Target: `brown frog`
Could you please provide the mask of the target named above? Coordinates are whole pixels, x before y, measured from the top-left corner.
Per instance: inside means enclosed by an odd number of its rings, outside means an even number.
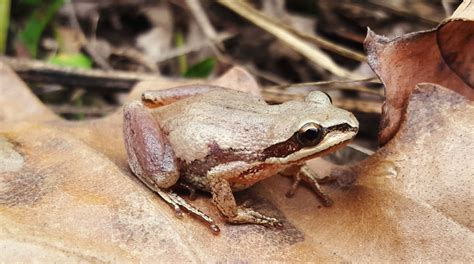
[[[129,164],[133,173],[151,189],[156,192],[181,215],[182,206],[208,223],[216,233],[220,230],[211,218],[192,206],[172,191],[172,187],[179,185],[210,192],[215,204],[228,223],[242,224],[247,223],[271,226],[281,226],[279,220],[264,215],[249,208],[237,206],[233,192],[245,189],[266,178],[288,169],[295,170],[293,192],[300,180],[308,182],[326,205],[330,205],[330,200],[319,189],[318,179],[305,165],[305,161],[333,151],[345,145],[358,133],[358,120],[349,112],[334,106],[327,94],[317,91],[309,93],[304,101],[291,101],[277,105],[269,105],[260,98],[241,92],[215,86],[198,85],[178,87],[164,90],[143,92],[142,100],[128,103],[124,108],[124,135]]]

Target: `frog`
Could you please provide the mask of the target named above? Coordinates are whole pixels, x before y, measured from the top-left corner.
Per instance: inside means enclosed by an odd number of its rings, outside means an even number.
[[[261,97],[223,87],[210,85],[186,85],[167,89],[144,91],[140,100],[135,100],[123,105],[123,134],[128,163],[132,173],[174,209],[178,218],[183,216],[183,209],[207,223],[214,233],[219,233],[219,227],[213,219],[176,193],[176,188],[187,188],[193,195],[196,189],[210,193],[214,204],[227,223],[234,224],[254,224],[275,227],[282,227],[282,223],[279,219],[265,215],[245,205],[237,205],[234,193],[246,189],[267,178],[281,173],[292,172],[293,182],[287,195],[292,196],[301,181],[308,183],[325,206],[330,206],[332,201],[321,189],[319,184],[321,179],[306,165],[306,161],[335,151],[349,143],[358,132],[359,124],[352,112],[334,106],[328,94],[320,91],[312,91],[302,100],[293,100],[278,104],[268,104]]]

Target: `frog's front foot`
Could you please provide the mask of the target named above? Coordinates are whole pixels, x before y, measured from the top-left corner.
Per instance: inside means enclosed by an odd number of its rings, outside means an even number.
[[[324,207],[328,207],[332,206],[333,202],[328,195],[321,190],[320,183],[326,183],[332,180],[327,177],[320,179],[316,176],[314,172],[309,169],[306,165],[300,167],[299,171],[293,174],[293,183],[286,195],[289,198],[293,197],[301,182],[303,181],[310,185],[312,189],[316,194],[321,201]]]
[[[282,223],[278,219],[266,216],[247,207],[241,206],[237,206],[235,199],[228,181],[222,177],[217,177],[213,176],[215,177],[210,177],[211,185],[211,190],[213,198],[213,201],[223,216],[226,218],[227,222],[235,224],[257,224],[272,227],[283,227]],[[237,167],[242,164],[232,164]]]
[[[250,208],[244,207],[239,207],[238,206],[236,215],[232,217],[227,217],[227,221],[234,224],[257,224],[272,227],[282,228],[283,224],[278,219],[271,217],[266,216]]]

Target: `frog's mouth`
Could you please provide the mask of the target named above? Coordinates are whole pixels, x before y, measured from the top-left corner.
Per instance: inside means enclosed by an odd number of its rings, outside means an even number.
[[[358,127],[353,127],[347,124],[342,124],[334,126],[325,129],[323,139],[317,145],[310,147],[304,147],[299,144],[294,135],[286,141],[277,144],[269,148],[264,151],[265,161],[269,163],[279,163],[283,164],[300,162],[333,152],[340,148],[344,147],[346,145],[354,138],[358,131]]]

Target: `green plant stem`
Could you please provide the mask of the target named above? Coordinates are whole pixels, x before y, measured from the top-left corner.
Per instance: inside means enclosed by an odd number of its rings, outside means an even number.
[[[32,57],[36,57],[39,43],[42,34],[44,30],[56,13],[64,3],[64,0],[53,0],[49,1],[45,1],[41,7],[36,8],[28,19],[24,28],[19,34],[19,39],[22,43],[27,49]]]
[[[188,68],[187,59],[185,54],[178,56],[178,63],[180,74],[182,75],[187,72]],[[184,47],[185,43],[184,37],[182,33],[181,32],[177,32],[175,36],[175,40],[176,46],[177,48]]]
[[[0,0],[0,54],[4,54],[6,50],[7,43],[8,31],[10,16],[10,0]]]

